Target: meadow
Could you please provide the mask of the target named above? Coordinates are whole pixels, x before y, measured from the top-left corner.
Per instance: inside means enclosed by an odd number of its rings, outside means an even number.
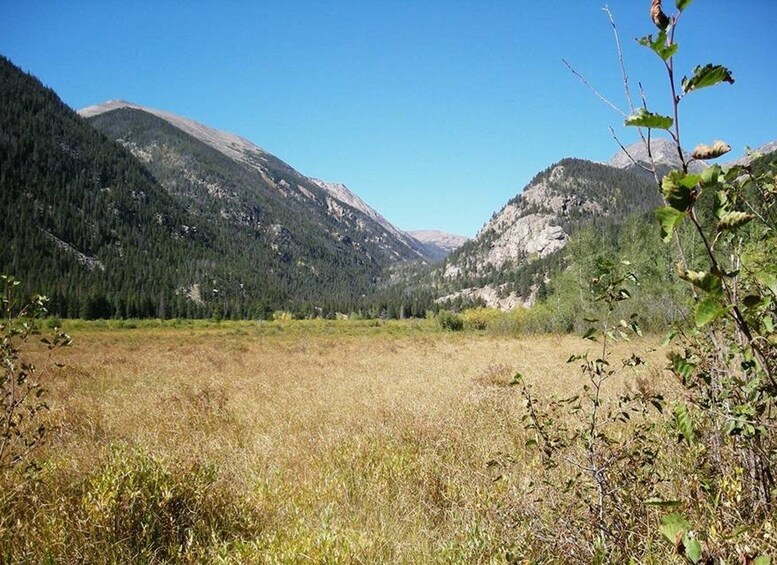
[[[568,356],[595,350],[600,345],[569,335],[504,336],[479,331],[445,332],[432,320],[390,321],[311,321],[153,324],[68,323],[74,345],[54,353],[60,368],[41,356],[49,402],[46,443],[36,454],[37,469],[17,470],[29,479],[5,485],[0,501],[0,550],[9,562],[420,563],[500,563],[533,559],[564,560],[546,553],[537,526],[548,508],[564,504],[558,477],[548,475],[537,450],[526,446],[532,435],[521,420],[527,411],[523,397],[511,381],[520,372],[538,398],[572,396],[586,381]],[[605,400],[644,385],[672,390],[672,378],[661,370],[666,361],[657,337],[615,344],[614,359],[627,358],[637,350],[648,362],[606,382]],[[641,554],[664,560],[667,552],[658,537],[642,540]],[[544,496],[536,487],[547,476]],[[656,526],[659,511],[646,519]]]

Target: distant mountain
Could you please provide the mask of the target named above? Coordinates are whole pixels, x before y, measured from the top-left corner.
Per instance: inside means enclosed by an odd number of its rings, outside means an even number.
[[[474,239],[451,254],[431,278],[441,300],[481,301],[490,306],[508,308],[532,302],[534,293],[548,273],[547,269],[537,267],[544,259],[546,264],[556,253],[567,245],[571,235],[581,228],[623,221],[630,214],[648,211],[660,205],[661,201],[654,180],[627,168],[623,169],[572,158],[562,160],[536,175],[526,187],[487,222]]]
[[[739,165],[748,165],[756,158],[763,156],[771,155],[772,153],[777,152],[777,141],[772,141],[752,150],[747,154],[732,162],[726,163],[726,166]]]
[[[462,236],[437,230],[412,230],[407,233],[420,242],[426,247],[428,256],[435,260],[440,260],[445,258],[452,252],[460,247],[470,239]]]
[[[628,170],[653,178],[651,173],[641,167],[651,168],[651,157],[656,166],[660,179],[668,170],[680,169],[682,165],[676,144],[670,140],[662,138],[653,138],[650,144],[651,151],[649,153],[647,144],[640,141],[630,145],[616,153],[607,164],[613,167]],[[689,166],[690,172],[699,172],[708,167],[703,161],[691,160]],[[690,158],[689,153],[684,153],[686,160]]]
[[[390,223],[345,186],[304,176],[289,165],[244,138],[218,130],[172,113],[145,107],[117,99],[79,110],[93,125],[132,151],[174,193],[181,184],[190,183],[192,175],[197,177],[200,184],[210,184],[210,192],[188,195],[213,208],[213,199],[222,200],[221,193],[229,193],[232,207],[238,216],[244,216],[260,204],[266,209],[265,222],[271,224],[274,211],[282,207],[293,216],[305,216],[301,226],[295,220],[283,227],[294,232],[312,220],[326,231],[324,237],[347,238],[356,247],[365,252],[382,267],[396,261],[425,260],[424,249],[413,239]],[[216,150],[228,159],[219,159],[216,165],[201,146],[198,151],[199,159],[208,161],[208,168],[189,158],[188,146],[193,140]],[[168,124],[167,128],[161,126],[160,122],[141,117],[137,112],[159,118]],[[170,138],[169,125],[179,131]],[[230,178],[228,188],[222,180],[225,175]],[[216,171],[213,167],[220,167],[229,173]]]

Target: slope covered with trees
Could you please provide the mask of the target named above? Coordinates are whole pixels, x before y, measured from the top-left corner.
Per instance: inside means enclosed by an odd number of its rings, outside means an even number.
[[[180,193],[171,190],[164,170],[148,171],[128,150],[96,130],[63,103],[54,92],[4,58],[0,62],[0,224],[6,242],[0,249],[0,270],[22,280],[28,292],[40,291],[52,296],[51,312],[67,317],[167,317],[200,316],[255,317],[283,308],[312,313],[323,305],[332,310],[372,290],[383,267],[367,251],[356,249],[346,231],[338,238],[321,238],[315,224],[297,216],[286,220],[284,208],[258,199],[253,207],[228,205],[229,198],[221,199],[218,209],[190,197],[197,188],[197,179],[179,184]],[[204,176],[220,173],[217,154],[163,129],[168,139],[195,151]],[[229,186],[242,172],[235,170],[220,181]],[[151,118],[127,112],[126,119],[134,123]],[[270,215],[298,228],[293,233],[277,220],[269,222]],[[255,229],[254,220],[262,221],[264,230]]]

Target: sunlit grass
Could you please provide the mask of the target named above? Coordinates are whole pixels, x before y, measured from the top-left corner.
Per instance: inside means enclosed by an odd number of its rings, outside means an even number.
[[[111,328],[109,324],[68,323],[75,345],[57,355],[64,366],[49,373],[51,427],[35,489],[5,503],[26,506],[15,526],[6,521],[2,534],[3,551],[36,561],[48,555],[56,561],[123,559],[287,563],[435,563],[498,563],[521,535],[521,526],[508,520],[522,503],[528,477],[539,469],[535,453],[524,448],[527,435],[519,420],[523,410],[519,392],[508,384],[517,371],[541,394],[569,395],[581,385],[580,371],[566,358],[596,346],[572,336],[513,338],[438,331],[433,322],[311,321],[265,323],[143,324],[134,328]],[[122,541],[127,516],[146,517],[150,523]],[[616,346],[622,357],[655,344],[650,340]],[[608,384],[610,395],[634,385],[619,378]],[[652,376],[659,379],[660,354],[655,352]]]

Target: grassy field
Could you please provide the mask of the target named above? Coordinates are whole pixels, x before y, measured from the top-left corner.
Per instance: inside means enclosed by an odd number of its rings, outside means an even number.
[[[507,385],[517,371],[523,374],[538,396],[571,395],[583,383],[579,369],[566,358],[598,346],[574,336],[493,337],[474,332],[439,332],[431,321],[387,322],[300,322],[197,324],[162,327],[111,328],[104,324],[70,323],[74,345],[55,354],[62,367],[46,369],[50,408],[47,444],[36,454],[40,467],[33,479],[3,493],[0,548],[11,561],[93,562],[362,563],[504,563],[507,552],[529,555],[527,508],[531,481],[542,472],[537,452],[524,447],[529,434],[519,421],[525,410],[518,389]],[[638,369],[656,386],[670,383],[660,370],[663,352],[653,350],[658,340],[651,338],[617,345],[616,358],[626,358],[636,349],[653,362]],[[607,397],[636,387],[635,373],[607,382]]]

